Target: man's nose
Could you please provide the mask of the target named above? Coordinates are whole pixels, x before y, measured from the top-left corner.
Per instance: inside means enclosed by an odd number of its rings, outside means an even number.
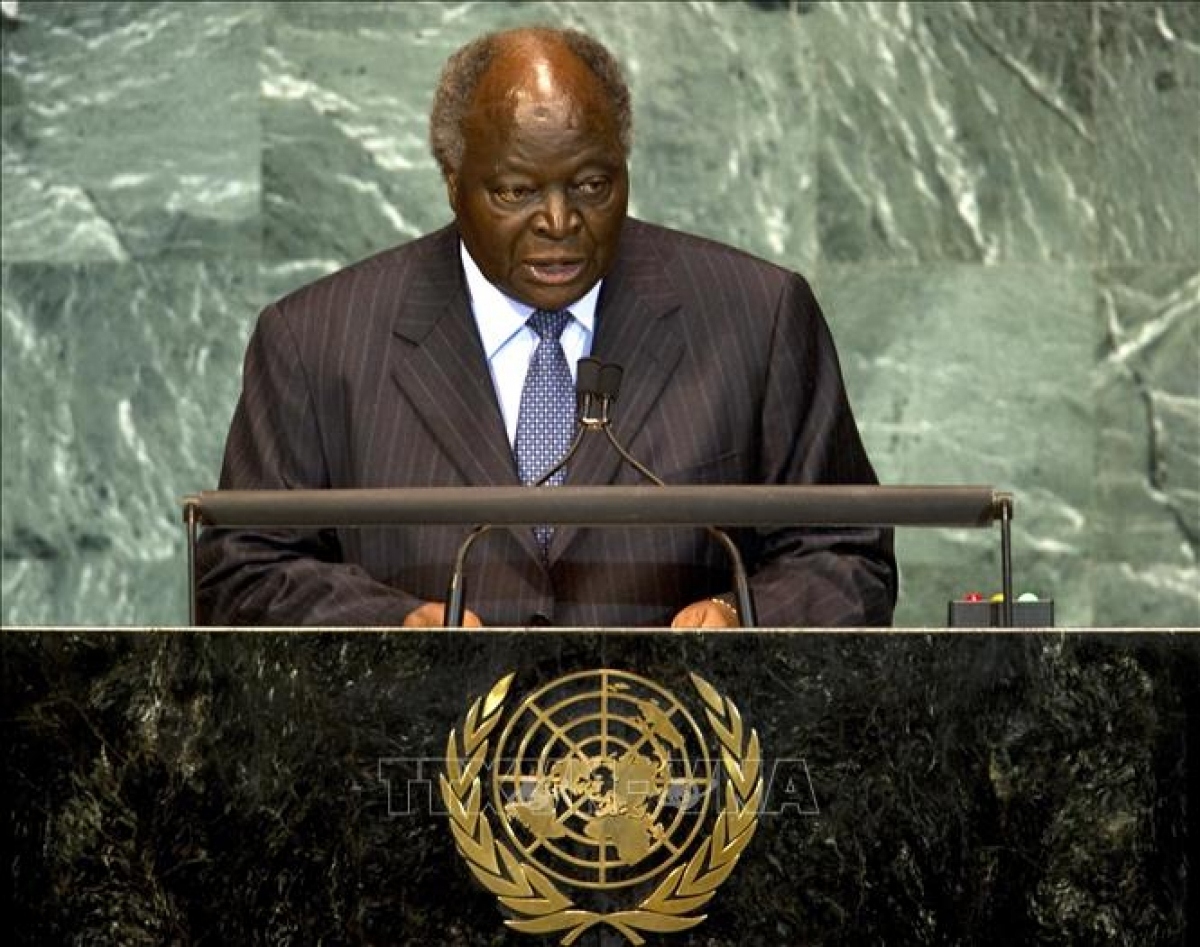
[[[537,218],[536,227],[538,234],[559,239],[569,235],[578,227],[580,218],[567,193],[562,189],[551,189],[547,193]]]

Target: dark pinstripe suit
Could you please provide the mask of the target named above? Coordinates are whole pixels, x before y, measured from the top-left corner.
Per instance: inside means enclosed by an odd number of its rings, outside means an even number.
[[[514,462],[470,309],[457,252],[457,233],[452,226],[304,287],[263,311],[248,350],[243,391],[228,439],[220,486],[239,489],[518,484]],[[629,219],[599,302],[593,355],[626,368],[613,429],[630,451],[669,483],[872,483],[875,479],[848,406],[829,330],[807,285],[800,276],[721,245]],[[423,600],[443,600],[453,552],[466,530],[447,527],[405,529],[206,534],[198,561],[200,616],[206,624],[396,625]],[[730,587],[724,555],[701,530],[563,529],[555,533],[546,573],[529,529],[497,530],[480,540],[469,571],[468,606],[490,625],[666,625],[679,608]],[[895,596],[895,570],[889,531],[783,531],[738,533],[764,626],[889,623]],[[571,464],[568,484],[637,482],[602,439],[591,437]]]

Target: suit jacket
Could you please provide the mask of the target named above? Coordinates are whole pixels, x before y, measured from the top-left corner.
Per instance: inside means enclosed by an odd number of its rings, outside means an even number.
[[[243,390],[229,433],[221,478],[224,489],[329,488],[519,484],[516,468],[471,310],[458,253],[458,232],[452,226],[328,276],[265,308],[246,352]],[[599,302],[593,356],[625,367],[613,430],[631,453],[670,484],[875,483],[847,398],[831,336],[809,285],[798,275],[723,245],[628,218]],[[311,531],[205,531],[197,561],[199,615],[204,624],[396,625],[423,600],[443,601],[454,552],[467,529],[442,526]],[[490,625],[666,625],[679,608],[730,588],[728,561],[703,529],[560,528],[555,531],[546,568],[529,528],[495,529],[476,545],[468,572],[467,605]],[[890,530],[808,529],[736,530],[763,625],[887,624],[891,618],[897,585]],[[568,484],[636,483],[639,479],[600,437],[589,437],[569,467]]]

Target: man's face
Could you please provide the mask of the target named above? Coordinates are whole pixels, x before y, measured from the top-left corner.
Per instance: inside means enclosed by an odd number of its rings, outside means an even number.
[[[583,296],[611,268],[627,206],[628,182],[625,160],[612,110],[595,78],[566,50],[539,49],[532,55],[502,57],[493,62],[481,82],[464,127],[465,152],[460,169],[447,177],[448,193],[464,243],[485,276],[508,295],[537,309],[563,309]]]

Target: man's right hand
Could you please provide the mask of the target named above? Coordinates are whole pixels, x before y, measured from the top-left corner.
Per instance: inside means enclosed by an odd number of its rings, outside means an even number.
[[[443,628],[445,613],[445,604],[440,602],[426,602],[406,615],[402,623],[402,627],[417,628]],[[475,613],[468,609],[464,611],[463,627],[470,628],[483,628],[483,623]]]

